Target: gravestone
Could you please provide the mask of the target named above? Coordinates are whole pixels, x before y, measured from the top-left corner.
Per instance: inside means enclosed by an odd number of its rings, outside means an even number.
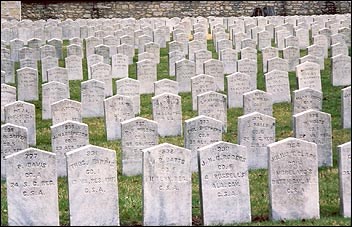
[[[243,106],[243,94],[252,90],[251,87],[250,77],[249,75],[244,73],[237,72],[227,76],[227,90],[228,104],[228,108],[235,108],[239,107],[242,108]]]
[[[85,47],[86,52],[86,56],[88,57],[93,54],[94,54],[94,47],[99,45],[102,44],[103,44],[103,40],[99,38],[92,36],[89,37],[85,39],[86,43],[86,49]]]
[[[5,71],[1,71],[1,84],[5,83],[5,78],[6,72]]]
[[[87,65],[88,79],[91,79],[91,66],[98,63],[103,63],[103,56],[95,54],[91,54],[91,55],[87,57]]]
[[[26,67],[17,70],[17,78],[18,98],[16,99],[23,101],[35,101],[39,100],[38,89],[38,73],[36,69]]]
[[[58,226],[59,224],[58,186],[57,182],[56,165],[56,155],[52,153],[34,148],[27,148],[6,157],[6,168],[7,178],[6,176],[7,194],[8,222],[9,226],[23,225],[26,226],[34,225],[41,226]]]
[[[191,150],[192,156],[191,164],[191,168],[192,172],[198,172],[198,162],[197,155],[198,149],[205,146],[213,143],[222,140],[222,133],[223,131],[222,126],[222,122],[213,118],[202,115],[186,120],[185,119],[184,142],[184,147]]]
[[[166,92],[173,94],[178,95],[179,89],[179,82],[168,79],[161,79],[163,80],[159,80],[155,82],[154,83],[154,96],[156,96]]]
[[[173,52],[174,51],[179,51],[183,53],[185,56],[186,54],[184,48],[183,43],[179,42],[174,40],[175,41],[170,42],[169,45],[169,53]]]
[[[337,147],[338,151],[339,183],[339,187],[340,207],[340,213],[343,217],[350,218],[351,216],[351,142],[347,142],[343,144],[342,144]]]
[[[27,67],[32,68],[38,70],[38,66],[37,61],[36,59],[24,58],[26,59],[21,59],[20,62],[20,68],[23,68]]]
[[[340,54],[348,56],[348,48],[346,44],[344,43],[338,43],[331,45],[331,55],[332,57],[336,56]]]
[[[351,86],[344,88],[341,91],[341,114],[342,128],[351,128]]]
[[[81,85],[81,97],[82,113],[82,117],[86,118],[95,117],[103,117],[104,115],[104,101],[105,97],[104,88],[105,90],[104,82],[98,81],[100,80],[91,79],[90,80],[82,82]]]
[[[238,126],[237,130],[238,136],[238,144],[242,145],[247,147],[248,168],[251,169],[268,169],[268,154],[266,146],[271,143],[275,142],[275,129],[276,121],[274,117],[257,112],[253,112],[248,114],[238,117]]]
[[[16,39],[18,38],[11,40],[10,43],[10,47],[11,53],[10,51],[11,59],[12,61],[17,62],[19,61],[19,49],[21,49],[24,45],[24,41],[20,39]]]
[[[129,119],[134,117],[133,103],[131,97],[117,94],[104,100],[104,109],[105,121],[106,135],[108,140],[112,140],[121,139],[121,122],[122,122]]]
[[[317,36],[313,36],[313,44],[315,44],[323,48],[324,58],[328,58],[328,50],[329,44],[327,39],[326,36],[322,35],[315,35]]]
[[[250,59],[242,59],[237,61],[237,71],[243,73],[244,73],[250,76],[250,84],[251,90],[253,90],[257,88],[257,62]]]
[[[311,62],[315,63],[320,65],[320,70],[324,70],[325,66],[324,62],[324,58],[320,57],[322,58],[317,57],[313,55],[307,54],[309,55],[302,56],[304,57],[299,58],[299,64],[301,64],[308,61]]]
[[[256,89],[249,92],[244,93],[243,96],[243,110],[244,114],[248,114],[253,112],[257,112],[270,116],[272,116],[273,111],[273,107],[272,94],[261,90]]]
[[[175,65],[176,61],[180,61],[181,59],[185,58],[184,53],[180,51],[176,51],[178,50],[171,52],[170,51],[168,55],[169,71],[169,75],[171,76],[175,76],[176,74],[175,69]]]
[[[96,225],[100,226],[105,225],[117,226],[120,225],[119,217],[118,194],[118,185],[116,159],[116,151],[105,148],[92,145],[88,145],[83,147],[76,149],[66,153],[67,161],[68,186],[70,217],[70,224],[83,226],[92,225]],[[83,212],[82,207],[86,210],[95,210],[95,212]]]
[[[70,98],[70,96],[69,89],[67,85],[60,82],[54,81],[48,83],[42,84],[42,120],[52,119],[51,118],[51,104],[66,98]]]
[[[31,58],[35,59],[36,55],[35,49],[27,47],[24,47],[20,49],[19,50],[18,54],[19,60],[27,58]],[[47,56],[52,56],[55,54],[51,51],[53,51],[53,49],[50,49],[51,52],[47,52],[43,53],[43,58]]]
[[[257,38],[258,48],[259,50],[263,50],[264,48],[271,47],[271,40],[272,38],[269,32],[267,31],[261,31],[257,33],[257,35],[256,40]]]
[[[193,110],[197,110],[197,95],[198,95],[205,92],[211,91],[215,91],[216,89],[215,78],[212,76],[211,76],[204,74],[200,74],[191,78],[191,86],[192,104],[192,108]]]
[[[219,60],[223,63],[224,67],[224,74],[231,74],[237,72],[237,66],[238,54],[236,50],[232,49],[223,49],[222,51],[221,49],[219,56]]]
[[[191,61],[187,59],[183,59],[179,61],[176,61],[175,68],[176,81],[178,82],[179,86],[179,92],[190,92],[191,90],[191,78],[195,76],[196,75],[195,66],[195,62]]]
[[[286,37],[284,40],[284,44],[285,48],[290,46],[295,47],[299,47],[299,41],[298,37],[294,36],[291,35],[291,36]]]
[[[227,96],[223,94],[213,91],[208,91],[197,95],[197,110],[198,116],[203,115],[213,118],[222,122],[223,131],[226,132],[227,130]]]
[[[50,45],[54,46],[56,51],[56,58],[61,59],[63,58],[63,53],[62,49],[63,41],[59,39],[54,38],[46,41]]]
[[[35,108],[34,104],[21,101],[16,101],[8,104],[4,106],[5,123],[9,123],[27,128],[28,132],[28,139],[29,145],[31,145],[35,146],[36,144],[36,127]]]
[[[4,110],[5,105],[9,104],[16,101],[16,87],[11,86],[4,83],[2,83],[1,86],[1,120],[2,122],[5,121],[5,117]]]
[[[158,123],[158,132],[161,137],[182,135],[182,115],[181,96],[169,93],[168,92],[152,97],[152,110],[153,120]]]
[[[254,61],[257,62],[257,50],[253,48],[247,47],[242,49],[241,49],[240,53],[241,57],[241,59],[246,59],[246,58]]]
[[[153,146],[157,145],[159,140],[158,133],[158,123],[154,121],[141,117],[137,117],[121,122],[121,139],[122,161],[122,174],[128,176],[133,176],[142,174],[142,150]]]
[[[241,41],[241,49],[247,48],[247,47],[255,49],[257,48],[256,45],[256,41],[250,38],[246,38],[242,40]]]
[[[83,74],[82,59],[80,56],[74,55],[72,55],[65,58],[65,67],[67,68],[68,72],[68,79],[71,80],[83,80]]]
[[[67,120],[51,126],[50,125],[51,135],[51,144],[52,152],[56,154],[57,170],[57,174],[59,177],[63,176],[67,176],[67,170],[65,153],[84,146],[89,144],[89,133],[87,124],[82,123],[75,121]]]
[[[163,143],[143,150],[143,226],[168,225],[181,225],[190,226],[192,223],[192,211],[191,164],[191,154],[190,150],[167,143]]]
[[[216,87],[216,91],[224,91],[224,68],[223,63],[219,60],[213,59],[211,59],[204,62],[204,72],[205,74],[213,76],[215,79]]]
[[[249,184],[248,169],[247,148],[239,145],[220,141],[201,148],[200,148],[198,153],[199,163],[201,205],[203,225],[224,225],[228,224],[250,222],[251,220],[251,210]],[[233,211],[228,213],[229,210]]]
[[[308,53],[308,55],[312,55],[318,58],[319,62],[320,65],[324,65],[325,64],[324,59],[324,49],[323,47],[316,44],[312,45],[307,47]]]
[[[307,87],[320,91],[322,91],[321,78],[320,71],[320,67],[318,64],[310,62],[305,62],[296,66],[296,77],[298,81],[298,88],[301,89]]]
[[[309,29],[301,28],[294,31],[295,35],[298,39],[299,44],[298,46],[302,51],[302,49],[306,49],[309,45],[310,44],[309,35]]]
[[[159,64],[160,62],[160,48],[159,44],[153,42],[149,42],[144,45],[144,48],[145,52],[153,54],[155,61],[156,64]]]
[[[6,180],[6,164],[5,157],[12,154],[25,149],[29,147],[28,138],[28,132],[27,128],[9,123],[1,125],[1,180]]]
[[[272,102],[274,103],[291,102],[290,86],[288,72],[284,71],[277,70],[273,70],[269,72],[268,73],[264,74],[265,78],[265,84],[266,92],[268,92],[272,94]]]
[[[111,70],[112,78],[124,78],[128,77],[128,69],[129,71],[128,62],[128,56],[121,54],[116,54],[112,56],[111,63]]]
[[[149,60],[153,62],[154,64],[158,64],[157,63],[156,59],[153,53],[145,52],[141,53],[139,53],[138,56],[138,61]]]
[[[221,40],[217,40],[216,43],[217,43],[216,47],[216,49],[217,47],[216,52],[219,53],[223,50],[226,49],[232,49],[232,41],[228,39],[219,39]]]
[[[150,94],[154,92],[154,82],[157,81],[157,67],[155,63],[150,60],[145,60],[141,61],[137,61],[137,80],[144,86],[140,86],[140,94]]]
[[[331,57],[331,69],[332,67],[331,74],[331,82],[333,86],[347,86],[351,85],[351,76],[350,78],[351,72],[351,58],[350,56],[342,55],[336,55],[338,56]]]
[[[103,56],[103,62],[106,64],[110,64],[110,55],[111,55],[110,51],[110,47],[106,45],[102,44],[100,44],[94,47],[94,53],[99,55]]]
[[[310,109],[314,109],[320,111],[322,110],[323,97],[323,93],[320,91],[312,89],[308,87],[293,91],[292,105],[293,107],[293,115],[307,110]]]
[[[194,56],[196,67],[196,75],[200,74],[204,74],[204,62],[206,62],[208,60],[212,59],[212,52],[204,49],[203,50],[199,50],[194,52]]]
[[[331,116],[329,113],[325,113],[317,110],[310,109],[303,112],[293,115],[293,133],[295,138],[301,139],[310,142],[316,143],[317,147],[318,163],[319,167],[324,166],[333,166],[332,155],[332,137]]]
[[[271,144],[267,146],[268,150],[269,165],[268,174],[269,191],[270,219],[273,220],[295,220],[320,219],[319,202],[318,161],[317,147],[316,144],[299,139],[290,137]]]
[[[47,44],[40,47],[40,59],[42,59],[49,56],[54,57],[56,57],[56,50],[54,46],[48,45]],[[34,55],[34,49],[32,49],[33,53]]]
[[[68,120],[82,122],[82,106],[80,102],[74,100],[66,99],[62,99],[62,100],[55,102],[51,104],[52,118],[52,126],[65,121]]]
[[[116,37],[111,35],[107,35],[109,36],[103,37],[103,44],[109,47],[109,51],[110,57],[111,57],[116,54],[117,54],[117,46],[120,45],[120,39],[119,39]]]
[[[135,54],[134,47],[130,45],[124,44],[120,44],[122,45],[117,46],[117,53],[123,54],[127,56],[128,56],[129,65],[133,64],[133,58]]]
[[[188,45],[188,59],[191,61],[195,62],[195,52],[201,50],[206,50],[206,48],[204,46],[203,42],[196,40],[192,40],[194,41],[190,41]]]
[[[67,57],[73,56],[74,55],[79,57],[82,58],[84,57],[82,47],[79,45],[75,44],[71,44],[67,46]]]
[[[136,116],[137,115],[140,113],[140,85],[139,81],[131,78],[122,78],[124,79],[116,80],[116,94],[125,95],[123,96],[128,96],[132,99],[133,105],[133,110]]]
[[[50,56],[41,59],[41,67],[42,83],[46,82],[48,81],[47,74],[47,70],[48,70],[55,67],[59,67],[59,62],[58,58]]]
[[[105,87],[104,91],[105,93],[105,97],[112,96],[113,94],[112,85],[111,66],[107,64],[101,62],[91,66],[91,78],[94,79],[104,82]]]
[[[5,58],[1,58],[1,70],[5,72],[5,83],[15,83],[15,80],[14,63],[11,59]]]
[[[283,49],[283,58],[288,60],[288,71],[295,71],[295,68],[298,64],[299,66],[300,51],[298,47],[290,46]]]
[[[47,80],[48,82],[55,81],[60,82],[69,86],[68,71],[68,69],[66,68],[58,67],[54,67],[47,70]]]

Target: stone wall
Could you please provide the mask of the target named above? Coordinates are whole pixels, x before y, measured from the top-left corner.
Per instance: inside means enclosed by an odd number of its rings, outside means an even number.
[[[351,1],[84,1],[80,2],[74,1],[42,1],[38,3],[34,1],[22,1],[22,19],[32,19],[32,20],[53,18],[60,19],[65,19],[70,18],[74,19],[81,18],[109,18],[118,17],[120,18],[133,17],[138,19],[144,17],[165,17],[206,16],[251,16],[256,7],[262,8],[266,6],[274,7],[276,15],[305,15],[322,14],[327,11],[326,4],[332,3],[336,13],[340,14],[345,13],[351,13]]]
[[[12,19],[21,20],[21,2],[19,1],[1,1],[1,19],[10,20]]]

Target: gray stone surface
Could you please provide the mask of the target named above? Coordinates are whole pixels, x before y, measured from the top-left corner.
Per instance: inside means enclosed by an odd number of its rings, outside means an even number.
[[[51,69],[52,68],[57,67],[59,66],[59,62],[58,58],[50,56],[49,56],[42,59],[41,58],[41,63],[42,83],[46,82],[48,81],[47,74],[47,70]]]
[[[351,86],[344,88],[341,91],[341,112],[342,128],[351,128]]]
[[[272,95],[272,101],[274,105],[274,103],[291,102],[291,98],[290,87],[288,72],[284,71],[277,70],[273,70],[269,72],[265,74],[264,73],[265,79],[265,84],[266,92],[271,93]]]
[[[231,74],[237,72],[237,67],[238,53],[236,50],[227,48],[229,49],[224,49],[220,51],[219,55],[219,59],[220,59],[224,66],[224,74]]]
[[[263,71],[264,73],[268,72],[268,60],[272,58],[278,57],[279,56],[278,53],[278,49],[274,47],[267,47],[262,49],[262,57],[263,67]]]
[[[101,226],[116,226],[120,225],[119,214],[119,206],[117,170],[116,161],[116,151],[101,147],[90,145],[82,147],[66,153],[67,160],[69,201],[70,215],[70,225],[88,226],[92,225]]]
[[[5,58],[1,58],[1,70],[4,71],[5,71],[5,83],[15,83],[15,76],[14,67],[14,63],[11,59]]]
[[[320,67],[318,64],[311,62],[305,62],[296,66],[296,75],[298,82],[298,88],[301,89],[307,87],[320,91],[322,91],[322,87],[320,71]]]
[[[4,106],[4,111],[5,117],[4,122],[9,123],[27,128],[28,132],[28,140],[29,144],[35,146],[36,144],[36,124],[35,105],[31,103],[20,101],[15,101]]]
[[[51,104],[52,118],[52,125],[53,125],[69,120],[80,122],[82,122],[82,104],[79,102],[74,100],[66,99],[62,99],[62,100],[55,102]]]
[[[205,73],[204,68],[204,62],[206,62],[208,60],[212,59],[212,55],[211,51],[203,49],[204,50],[199,50],[194,52],[195,58],[194,56],[196,67],[196,75],[200,74],[204,74]]]
[[[100,80],[91,79],[81,83],[81,95],[82,113],[82,117],[88,118],[91,117],[103,117],[104,115],[104,104],[103,102],[105,98],[104,89],[105,89],[104,82],[98,81]]]
[[[238,144],[247,147],[248,169],[262,169],[260,168],[268,169],[268,155],[266,147],[269,144],[275,142],[275,130],[276,120],[272,117],[258,112],[254,112],[238,117],[238,128],[237,126]]]
[[[289,72],[288,61],[285,59],[283,59],[278,57],[274,57],[267,60],[267,72],[269,72],[276,69],[276,70],[285,71]]]
[[[42,118],[43,120],[47,119],[51,119],[51,104],[65,98],[70,98],[69,89],[67,85],[56,81],[53,81],[48,83],[42,84]]]
[[[135,115],[138,115],[140,112],[140,82],[137,80],[130,78],[122,78],[124,79],[116,80],[116,94],[118,94],[131,97],[132,99],[133,104],[133,108]]]
[[[251,210],[249,184],[248,169],[247,148],[236,144],[220,141],[201,148],[198,150],[199,163],[201,206],[203,223],[202,224],[206,226],[210,225],[222,225],[238,223],[251,222]]]
[[[65,58],[65,67],[67,68],[68,72],[68,79],[71,80],[83,80],[83,72],[82,61],[82,57],[76,55],[72,55]]]
[[[239,107],[242,108],[243,106],[243,94],[247,92],[251,91],[251,87],[250,76],[247,74],[239,72],[237,72],[227,76],[227,90],[228,104],[228,108],[235,108]]]
[[[157,67],[155,63],[154,63],[150,60],[144,60],[142,61],[138,61],[137,64],[137,80],[144,86],[140,86],[140,94],[150,94],[154,92],[154,82],[157,81]]]
[[[319,167],[324,166],[333,166],[332,155],[332,136],[331,115],[317,110],[310,109],[303,112],[293,115],[293,134],[295,138],[301,139],[310,142],[316,143],[317,147],[318,163]]]
[[[338,157],[339,177],[339,186],[340,208],[340,214],[344,217],[351,217],[351,141],[345,143],[340,145],[337,147],[338,153]]]
[[[302,140],[290,137],[268,145],[269,167],[268,171],[269,197],[270,211],[269,215],[271,220],[287,220],[320,219],[319,200],[318,164],[317,148],[316,144]]]
[[[244,114],[248,114],[253,112],[257,112],[265,114],[271,116],[273,115],[273,107],[272,94],[261,90],[252,90],[252,91],[244,93],[243,96],[243,112]]]
[[[133,106],[132,97],[117,94],[104,100],[104,107],[105,125],[107,140],[114,140],[121,139],[121,122],[129,119],[135,117]]]
[[[67,68],[59,67],[54,67],[47,70],[47,80],[48,82],[55,81],[60,82],[69,86],[68,70]]]
[[[170,76],[174,76],[176,75],[175,66],[176,61],[179,61],[186,57],[185,56],[183,52],[176,50],[172,52],[169,52],[168,56],[169,70],[169,74]]]
[[[197,110],[198,116],[203,115],[216,119],[222,122],[223,131],[226,132],[227,130],[227,96],[223,94],[214,91],[210,91],[208,92],[202,93],[198,95],[197,96]]]
[[[195,76],[196,74],[195,62],[191,61],[187,59],[183,59],[179,61],[176,61],[175,69],[176,81],[178,82],[179,86],[179,92],[191,92],[191,78]]]
[[[307,87],[305,88],[293,91],[292,104],[293,110],[293,114],[296,114],[304,111],[309,109],[313,109],[321,111],[322,109],[323,97],[323,93],[319,91]]]
[[[9,104],[16,101],[17,100],[16,95],[16,87],[14,87],[4,83],[2,83],[1,86],[1,121],[5,121],[5,116],[4,109],[5,105]]]
[[[215,78],[212,76],[211,76],[204,74],[200,74],[191,78],[191,86],[192,104],[192,108],[193,110],[197,110],[197,95],[198,95],[205,92],[211,91],[215,91],[216,89]]]
[[[179,82],[173,80],[167,79],[161,79],[163,80],[159,80],[155,82],[154,83],[154,96],[156,96],[165,92],[166,92],[178,95],[179,89]]]
[[[123,54],[115,54],[114,56],[113,54],[111,61],[112,68],[111,75],[112,73],[112,78],[124,78],[128,77],[129,68],[128,65],[128,56]]]
[[[182,135],[182,113],[181,96],[169,93],[164,93],[159,95],[152,97],[152,110],[153,120],[158,123],[158,132],[161,137],[170,136],[175,136]]]
[[[150,226],[174,225],[185,226],[190,226],[192,223],[192,198],[191,165],[191,151],[187,149],[166,143],[165,143],[142,150],[143,152],[143,226]]]
[[[192,172],[198,172],[198,162],[197,155],[198,149],[205,146],[218,141],[222,141],[222,122],[213,118],[202,115],[186,120],[185,119],[184,140],[184,147],[191,150],[192,155],[191,168]]]
[[[112,84],[111,66],[107,64],[103,63],[100,62],[91,66],[91,78],[94,79],[104,82],[105,87],[104,91],[105,93],[105,97],[111,96],[113,95]]]
[[[142,150],[153,146],[157,145],[159,140],[158,133],[158,123],[152,120],[140,117],[136,117],[122,122],[121,125],[121,137],[122,159],[122,174],[128,176],[133,176],[142,174]]]
[[[78,122],[69,120],[56,124],[50,127],[51,131],[51,150],[56,154],[57,168],[57,176],[67,176],[67,170],[65,153],[84,146],[89,144],[89,136],[88,125],[83,123]]]
[[[248,74],[250,77],[250,84],[251,90],[257,89],[257,62],[250,59],[242,59],[237,61],[237,71],[243,73]]]
[[[332,67],[331,76],[331,82],[333,86],[346,86],[351,85],[351,58],[350,56],[342,55],[336,55],[338,56],[331,57],[331,69]]]
[[[216,91],[224,91],[224,68],[223,63],[219,60],[213,59],[211,59],[204,62],[204,72],[205,74],[213,76],[215,79],[216,87]]]
[[[1,125],[1,180],[6,180],[6,164],[5,157],[12,154],[27,148],[29,147],[28,138],[28,132],[27,128],[20,126],[8,123],[6,124]]]
[[[6,169],[7,177],[6,181],[7,189],[8,226],[16,226],[20,225],[27,226],[58,226],[59,224],[58,186],[57,182],[56,165],[56,157],[53,153],[33,148],[28,148],[8,156],[6,156]]]
[[[95,54],[91,54],[91,55],[87,57],[87,67],[88,75],[88,79],[91,79],[91,66],[98,63],[103,63],[103,56]]]

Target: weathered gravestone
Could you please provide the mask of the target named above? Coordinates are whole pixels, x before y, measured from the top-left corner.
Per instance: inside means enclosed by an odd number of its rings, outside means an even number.
[[[267,62],[267,72],[269,72],[276,69],[276,70],[285,71],[289,71],[288,65],[288,61],[285,59],[284,59],[277,57],[273,57],[275,58],[268,59]]]
[[[105,96],[104,91],[105,87],[103,82],[99,81],[100,80],[90,79],[92,80],[85,81],[81,83],[81,97],[82,113],[82,117],[88,118],[89,117],[103,117],[104,115],[104,103]]]
[[[121,54],[123,54],[129,57],[128,58],[129,65],[133,64],[133,58],[135,54],[134,47],[130,45],[126,44],[120,44],[122,45],[117,46],[117,52]]]
[[[153,146],[157,145],[159,140],[158,133],[158,124],[157,122],[140,117],[136,117],[122,122],[121,125],[121,136],[122,158],[122,174],[128,176],[132,176],[142,174],[142,150]]]
[[[332,137],[331,116],[329,113],[325,113],[317,110],[310,109],[303,112],[293,115],[293,133],[295,138],[301,139],[310,142],[316,143],[317,147],[318,163],[319,167],[324,166],[333,166],[332,155]]]
[[[270,220],[290,220],[294,219],[298,220],[307,219],[320,219],[319,202],[318,162],[317,144],[294,138],[286,138],[286,139],[267,145],[269,162],[268,177],[269,188]]]
[[[200,74],[191,78],[191,86],[192,104],[192,108],[193,110],[197,110],[197,95],[198,95],[205,92],[211,91],[215,91],[216,89],[215,78],[212,76],[207,75],[203,74]]]
[[[296,76],[298,83],[298,88],[301,89],[307,87],[320,91],[322,91],[321,78],[320,71],[320,67],[318,64],[310,62],[305,62],[296,66]]]
[[[351,86],[350,86],[341,90],[341,112],[342,128],[351,128]]]
[[[100,44],[94,47],[94,53],[99,55],[103,56],[103,63],[108,64],[110,64],[110,47],[106,45],[102,44]]]
[[[298,64],[299,66],[300,50],[298,47],[292,46],[290,46],[283,49],[283,58],[288,60],[288,71],[295,71],[295,68]]]
[[[169,52],[168,56],[169,70],[169,75],[171,76],[175,76],[176,74],[175,69],[175,65],[176,61],[179,61],[186,57],[185,56],[183,52],[179,51],[175,50],[177,51]]]
[[[5,83],[5,78],[6,72],[1,70],[1,84]]]
[[[237,71],[243,73],[244,73],[250,76],[250,84],[251,90],[253,90],[257,88],[257,62],[250,59],[242,59],[237,61]]]
[[[35,101],[39,99],[38,90],[38,74],[36,69],[26,67],[17,70],[17,78],[18,96],[18,100],[25,101]]]
[[[301,64],[308,61],[311,62],[315,63],[320,65],[320,70],[324,70],[325,66],[324,63],[325,62],[320,59],[323,59],[324,61],[324,58],[320,58],[310,54],[304,56],[300,58],[299,59],[299,64]]]
[[[36,130],[35,105],[27,102],[19,101],[15,101],[4,106],[4,111],[5,119],[4,119],[6,123],[9,123],[27,128],[28,132],[28,141],[30,145],[36,145]]]
[[[5,121],[4,107],[8,104],[16,101],[16,87],[11,86],[4,83],[2,83],[1,86],[1,121]]]
[[[257,37],[255,37],[257,41],[258,45],[258,49],[261,50],[268,47],[271,47],[271,37],[269,32],[267,31],[261,31],[257,33]]]
[[[238,136],[238,144],[242,145],[247,147],[248,168],[253,169],[268,168],[268,154],[266,148],[268,144],[275,142],[275,118],[258,112],[254,112],[238,117],[238,126],[237,130]]]
[[[14,67],[14,63],[11,59],[5,58],[1,58],[1,70],[5,72],[5,83],[15,83],[15,76]]]
[[[53,81],[48,83],[42,84],[42,118],[43,120],[47,119],[51,119],[51,104],[65,98],[70,98],[69,90],[68,85],[55,81]]]
[[[95,54],[91,54],[91,55],[87,57],[87,65],[88,79],[91,79],[91,66],[93,66],[95,64],[99,63],[103,63],[103,56]]]
[[[101,226],[105,225],[110,226],[116,226],[120,225],[119,216],[119,209],[118,184],[116,160],[116,151],[101,147],[90,145],[82,147],[66,153],[67,163],[68,185],[70,213],[70,225],[91,226]],[[96,212],[86,212],[83,210],[93,210]]]
[[[246,58],[254,61],[257,62],[257,50],[253,48],[250,47],[246,47],[246,48],[241,49],[240,54],[241,55],[241,59],[246,59]]]
[[[201,148],[198,151],[199,164],[201,208],[202,212],[203,225],[224,225],[228,224],[250,222],[251,220],[251,210],[249,184],[248,169],[247,148],[239,145],[220,141]]]
[[[204,49],[203,50],[199,50],[194,52],[194,56],[196,67],[196,75],[200,74],[204,74],[205,71],[204,66],[204,62],[208,61],[208,60],[212,59],[212,52]]]
[[[41,67],[42,83],[46,82],[48,81],[47,74],[47,70],[48,70],[55,67],[59,67],[59,62],[58,58],[50,56],[41,59]]]
[[[191,78],[195,76],[196,75],[195,66],[195,62],[191,61],[187,59],[183,59],[179,61],[176,61],[175,68],[176,81],[178,82],[179,86],[179,92],[190,92],[191,90]]]
[[[132,97],[117,94],[104,100],[104,108],[105,124],[107,140],[112,140],[121,139],[121,122],[122,122],[131,118],[135,117],[133,106]]]
[[[140,86],[140,94],[150,94],[154,92],[154,82],[157,81],[157,67],[155,63],[150,60],[145,60],[141,61],[137,61],[137,80],[144,86]]]
[[[104,87],[105,97],[111,96],[113,95],[112,84],[111,66],[107,64],[101,62],[91,66],[91,78],[94,79],[104,82],[105,88]]]
[[[306,87],[307,88],[305,88],[293,91],[292,105],[293,107],[293,114],[296,114],[305,111],[309,109],[313,109],[321,111],[322,110],[323,94],[322,92]]]
[[[161,137],[170,136],[175,136],[182,135],[182,113],[181,96],[169,93],[164,93],[159,95],[152,97],[152,110],[153,120],[158,123],[158,132]]]
[[[271,93],[272,97],[272,101],[274,105],[274,103],[291,102],[290,86],[288,72],[284,71],[277,70],[273,70],[269,72],[265,74],[264,73],[265,79],[265,84],[266,92]]]
[[[86,124],[75,121],[67,120],[68,121],[61,122],[50,127],[51,131],[51,140],[52,152],[56,153],[57,169],[57,175],[61,177],[62,176],[67,176],[67,170],[65,153],[84,146],[89,144],[89,136],[88,125]]]
[[[229,74],[237,72],[237,67],[238,53],[236,50],[232,49],[224,49],[220,51],[219,58],[222,63],[223,63],[224,67],[224,74]]]
[[[48,45],[44,45],[40,47],[40,59],[42,59],[49,56],[54,57],[56,57],[56,50],[54,46]],[[34,56],[34,49],[32,49],[33,54]]]
[[[1,180],[6,180],[6,164],[5,157],[12,154],[25,149],[29,147],[28,138],[28,132],[27,128],[9,123],[1,125]]]
[[[50,45],[54,46],[56,51],[56,58],[61,59],[63,58],[63,53],[62,48],[63,42],[62,40],[53,38],[53,39],[48,40],[47,43]]]
[[[67,46],[67,57],[75,55],[76,56],[80,57],[81,59],[85,56],[83,54],[82,47],[79,45],[75,44],[71,44]]]
[[[178,95],[179,89],[179,82],[173,80],[167,79],[163,79],[161,80],[157,80],[159,81],[154,82],[154,96],[156,96],[166,92],[173,94]]]
[[[23,68],[27,67],[32,68],[38,70],[38,66],[37,61],[36,59],[26,58],[25,59],[21,59],[20,62],[20,69]]]
[[[144,45],[144,48],[145,52],[150,53],[153,55],[154,59],[156,64],[159,64],[160,62],[160,48],[159,44],[153,42],[149,42]]]
[[[47,80],[48,82],[55,81],[60,82],[69,86],[68,70],[67,68],[59,67],[54,67],[47,70]]]
[[[197,96],[197,108],[198,116],[203,115],[216,119],[222,122],[223,131],[226,132],[227,130],[227,96],[223,94],[214,91],[210,91],[208,92],[202,93],[198,95]]]
[[[133,108],[135,115],[138,115],[140,112],[140,82],[137,80],[130,78],[122,78],[124,79],[116,80],[116,94],[127,96],[131,97],[133,104]]]
[[[331,57],[331,65],[332,69],[331,76],[331,82],[333,86],[346,86],[351,85],[351,58],[350,56],[342,55],[339,55]]]
[[[219,60],[213,59],[211,59],[204,62],[204,72],[205,74],[213,76],[215,79],[216,87],[216,91],[224,91],[224,68],[223,63]]]
[[[250,76],[247,74],[239,72],[237,72],[227,76],[227,90],[228,104],[228,108],[244,107],[243,106],[243,94],[247,92],[251,91],[251,87]]]
[[[74,55],[72,55],[65,58],[65,67],[67,68],[68,74],[68,80],[83,80],[83,74],[82,59],[80,56]]]
[[[51,104],[52,118],[52,125],[53,125],[69,120],[80,122],[82,122],[82,106],[80,102],[74,100],[66,99],[62,99],[62,100],[55,102]]]
[[[8,222],[9,226],[15,226],[20,225],[27,226],[31,226],[35,225],[40,226],[58,226],[59,224],[58,186],[57,182],[56,165],[56,155],[52,153],[34,148],[28,148],[8,156],[6,156],[6,175],[7,194]]]
[[[116,54],[112,56],[111,63],[112,68],[111,75],[112,73],[112,78],[124,78],[128,77],[128,69],[129,71],[128,64],[128,56],[127,56],[123,54]]]
[[[338,146],[338,163],[339,171],[339,187],[340,207],[340,214],[344,217],[351,217],[351,142],[348,142]]]
[[[198,167],[197,150],[200,148],[218,141],[222,141],[222,133],[223,131],[222,126],[222,122],[213,118],[202,115],[187,120],[185,121],[184,138],[184,147],[191,150],[192,156],[191,164],[191,168],[192,172],[198,172]]]
[[[336,56],[340,54],[348,56],[348,48],[346,44],[344,43],[338,43],[331,45],[331,55],[332,57]]]
[[[192,203],[191,170],[191,151],[187,149],[166,143],[165,143],[142,150],[143,152],[143,226],[168,225],[179,225],[190,226],[192,223]]]
[[[259,90],[252,90],[252,91],[244,93],[243,96],[243,110],[244,114],[248,114],[253,112],[257,112],[271,116],[272,116],[273,111],[273,107],[272,94],[270,93]]]

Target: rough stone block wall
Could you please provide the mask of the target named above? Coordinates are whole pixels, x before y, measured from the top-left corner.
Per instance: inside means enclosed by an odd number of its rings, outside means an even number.
[[[304,15],[323,14],[327,1],[84,1],[80,2],[74,1],[43,1],[39,2],[31,1],[22,1],[22,19],[30,19],[34,20],[54,18],[63,20],[69,18],[73,19],[82,18],[86,19],[91,18],[112,18],[117,17],[121,18],[132,17],[139,19],[145,17],[165,17],[206,16],[222,16],[226,17],[231,16],[251,16],[256,7],[262,8],[266,6],[273,6],[277,15]],[[340,14],[345,13],[351,13],[351,1],[328,1],[334,3],[336,9],[336,13]]]
[[[1,19],[10,20],[12,19],[21,20],[21,2],[19,1],[1,1]]]

